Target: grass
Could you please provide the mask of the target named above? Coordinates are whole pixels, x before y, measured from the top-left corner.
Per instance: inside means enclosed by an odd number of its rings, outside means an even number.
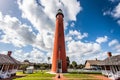
[[[82,80],[101,80],[96,78],[96,77],[91,76],[91,74],[94,75],[101,75],[101,72],[85,72],[81,71],[81,72],[74,71],[72,72],[67,73],[69,74],[65,74],[63,75],[67,78],[69,78],[69,80],[76,80],[74,79],[79,80],[79,79]]]
[[[17,76],[22,76],[24,77],[20,77],[12,80],[52,80],[52,77],[56,76],[53,74],[46,73],[46,71],[43,72],[39,71],[37,72],[32,73],[34,74],[24,74],[21,72],[17,72]]]
[[[75,74],[70,73],[68,74],[64,74],[64,77],[68,78],[70,80],[101,80],[94,77],[89,74],[77,74],[73,73]]]
[[[32,73],[34,74],[24,74],[21,72],[17,72],[17,76],[21,76],[23,77],[19,77],[17,78],[12,80],[53,80],[53,77],[55,77],[55,74],[52,74],[46,73],[47,71],[42,72],[40,71],[36,72]],[[63,74],[63,76],[69,80],[101,80],[96,78],[96,77],[91,76],[91,74],[100,75],[102,75],[100,73],[92,72],[88,73],[90,72],[80,73],[79,74],[76,72],[71,72],[69,73]]]
[[[101,75],[103,73],[99,72],[84,72],[80,71],[82,72],[68,72],[71,74],[94,74]]]

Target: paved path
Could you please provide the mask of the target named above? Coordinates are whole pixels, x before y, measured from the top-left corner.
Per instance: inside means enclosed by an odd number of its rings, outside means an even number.
[[[97,79],[106,80],[112,80],[110,79],[109,79],[106,77],[102,75],[91,75],[93,74],[89,75],[97,78]]]

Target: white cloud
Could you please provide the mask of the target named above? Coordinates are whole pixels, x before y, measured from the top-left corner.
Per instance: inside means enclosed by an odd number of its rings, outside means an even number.
[[[110,41],[108,45],[110,46],[110,47],[115,45],[119,43],[118,40],[114,39],[115,40]]]
[[[79,31],[75,30],[70,30],[68,34],[66,36],[66,41],[70,41],[75,39],[76,40],[80,40],[86,37],[88,37],[88,33],[83,33],[82,35]]]
[[[2,30],[4,34],[1,35],[0,43],[1,42],[6,43],[10,43],[17,47],[22,47],[28,45],[32,45],[30,46],[36,47],[43,50],[48,51],[48,50],[51,51],[53,43],[53,32],[42,30],[41,33],[39,33],[36,35],[33,31],[31,27],[32,26],[25,25],[27,24],[23,24],[15,17],[11,17],[10,15],[6,15],[4,16],[0,11],[0,25],[3,25],[1,26],[0,26],[0,30]]]
[[[95,43],[84,43],[80,41],[72,41],[68,44],[67,48],[68,46],[68,51],[69,53],[73,53],[86,54],[87,52],[87,54],[99,52],[99,51],[101,48],[99,44]]]
[[[96,42],[100,43],[100,44],[104,42],[107,42],[108,41],[108,37],[106,36],[102,37],[98,37],[96,40]]]
[[[71,41],[71,42],[69,42],[69,44],[67,45],[67,48],[68,50],[67,50],[67,54],[70,58],[71,61],[77,60],[78,63],[83,63],[83,62],[80,62],[80,60],[83,61],[84,60],[85,61],[86,58],[85,59],[83,59],[83,55],[85,57],[93,55],[93,56],[97,56],[95,54],[99,54],[101,50],[101,47],[100,44],[97,43],[85,43],[80,41]],[[82,58],[83,60],[81,60]]]
[[[21,49],[19,50],[15,50],[12,54],[12,56],[16,58],[17,59],[22,62],[23,61],[27,59],[28,60],[31,62],[40,63],[47,62],[47,56],[41,51],[35,48],[32,49],[34,50],[30,51],[32,52],[26,53],[22,50]]]
[[[1,11],[0,13],[0,30],[2,30],[4,34],[2,35],[1,36],[0,42],[9,43],[11,43],[16,46],[19,47],[25,46],[27,44],[32,44],[34,41],[35,35],[32,31],[31,27],[21,23],[16,17],[12,17],[8,15],[2,15]]]
[[[117,23],[120,25],[120,2],[114,9],[112,13],[111,14],[113,17],[117,19]]]
[[[21,0],[23,1],[19,0],[18,0],[19,8],[21,9],[22,13],[22,17],[28,19],[33,25],[37,30],[41,31],[46,29],[47,30],[51,30],[52,29],[53,31],[54,25],[52,24],[54,24],[48,15],[47,16],[45,12],[44,12],[42,7],[37,5],[36,1],[34,0],[26,1],[28,0]]]
[[[112,13],[113,17],[118,18],[120,18],[120,2],[115,8],[113,11],[113,15]]]
[[[116,20],[119,25],[120,25],[120,4],[119,0],[109,0],[114,3],[114,2],[118,2],[118,4],[119,5],[115,6],[115,8],[111,10],[111,9],[107,11],[103,12],[103,15],[109,15],[116,19],[118,20]]]
[[[108,47],[111,47],[117,54],[119,52],[120,54],[120,44],[118,40],[117,39],[113,39],[115,40],[110,41],[108,45],[110,46]]]
[[[73,27],[75,26],[75,23],[73,21],[70,26]]]
[[[33,47],[36,47],[45,51],[51,51],[53,46],[53,42],[54,38],[53,33],[46,31],[42,31],[42,34],[37,34],[35,41],[33,45]]]
[[[80,3],[76,0],[70,0],[72,1],[66,0],[62,0],[60,1],[64,4],[62,5],[60,5],[59,1],[55,0],[54,2],[54,0],[50,0],[49,2],[45,0],[41,0],[39,4],[41,4],[42,6],[38,6],[35,0],[30,0],[29,2],[26,0],[18,0],[19,7],[22,12],[22,17],[27,19],[33,24],[36,29],[40,31],[45,30],[52,30],[53,32],[54,28],[55,24],[54,25],[55,21],[55,17],[57,10],[59,7],[62,8],[62,9],[64,13],[65,19],[64,17],[65,21],[65,24],[67,24],[67,21],[74,20],[72,21],[76,21],[76,16],[79,12],[81,10]],[[44,6],[44,8],[42,7],[43,6]],[[73,10],[75,11],[72,11]]]

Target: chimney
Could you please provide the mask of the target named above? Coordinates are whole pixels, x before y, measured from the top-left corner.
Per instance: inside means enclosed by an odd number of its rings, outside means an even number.
[[[109,58],[112,56],[111,52],[108,52],[107,54]]]
[[[10,57],[12,53],[12,51],[8,51],[8,54],[6,54]]]

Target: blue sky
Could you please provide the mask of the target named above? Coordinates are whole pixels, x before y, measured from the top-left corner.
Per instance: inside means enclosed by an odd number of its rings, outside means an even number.
[[[87,59],[94,59],[96,58],[101,59],[105,59],[107,56],[107,51],[111,51],[113,55],[117,55],[120,54],[120,4],[120,0],[59,0],[48,0],[50,1],[44,0],[29,0],[31,1],[25,0],[1,0],[0,3],[0,53],[5,54],[7,54],[8,49],[9,50],[13,51],[13,52],[12,56],[21,61],[25,59],[27,59],[33,62],[48,62],[46,58],[50,56],[52,59],[52,53],[54,40],[55,20],[55,16],[58,9],[61,8],[63,11],[65,17],[64,18],[65,33],[66,51],[67,56],[69,56],[71,61],[77,61],[77,63],[83,63]]]

